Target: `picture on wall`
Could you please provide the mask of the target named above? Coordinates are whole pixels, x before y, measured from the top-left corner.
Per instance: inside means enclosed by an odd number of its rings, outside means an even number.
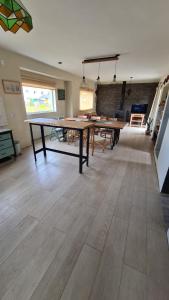
[[[58,92],[58,100],[65,100],[65,90],[63,89],[59,89],[57,90]]]
[[[4,92],[8,94],[21,94],[21,86],[19,81],[6,80],[2,80]]]

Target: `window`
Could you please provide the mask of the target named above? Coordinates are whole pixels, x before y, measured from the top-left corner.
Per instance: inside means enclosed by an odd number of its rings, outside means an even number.
[[[39,113],[48,112],[52,112],[56,111],[55,91],[54,89],[45,88],[29,86],[23,85],[23,90],[25,105],[27,114]]]
[[[92,90],[86,90],[81,89],[80,92],[80,110],[86,110],[93,109],[93,107],[94,95]]]

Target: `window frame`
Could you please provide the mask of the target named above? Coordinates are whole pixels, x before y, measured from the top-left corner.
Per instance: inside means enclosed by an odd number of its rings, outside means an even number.
[[[47,85],[46,86],[41,84],[36,84],[32,83],[28,84],[24,82],[22,84],[22,88],[24,103],[27,116],[28,115],[45,114],[53,113],[57,112],[56,95],[56,88],[51,87]],[[30,88],[28,87],[33,88],[37,89],[36,88],[44,90],[44,89],[49,90],[53,91],[52,92],[52,96],[53,100],[52,102],[53,110],[44,111],[30,112],[27,111],[23,88],[26,88],[24,87]]]

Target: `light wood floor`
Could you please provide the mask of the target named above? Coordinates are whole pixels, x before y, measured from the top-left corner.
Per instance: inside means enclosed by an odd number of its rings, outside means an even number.
[[[41,154],[38,155],[38,161],[35,165],[31,148],[25,150],[16,162],[10,163],[0,168],[0,300],[88,300],[169,300],[169,255],[161,208],[155,169],[151,152],[152,148],[149,138],[145,136],[143,129],[124,129],[119,143],[113,151],[107,150],[104,154],[97,149],[93,158],[91,156],[89,168],[84,167],[84,175],[78,175],[78,159],[49,152],[46,162]],[[65,146],[71,147],[75,150],[76,146]]]

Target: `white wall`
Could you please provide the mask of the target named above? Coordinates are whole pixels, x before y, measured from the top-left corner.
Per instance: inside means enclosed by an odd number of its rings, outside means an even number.
[[[160,81],[154,101],[150,116],[154,120],[152,130],[153,130],[152,135],[156,126],[156,123],[158,119],[159,103],[160,105],[161,101],[165,101],[165,105],[163,109],[163,112],[162,117],[160,114],[161,122],[156,142],[154,149],[154,152],[155,158],[160,190],[161,192],[164,182],[165,178],[169,168],[169,85],[168,81],[164,86],[163,82],[166,76],[164,76]]]
[[[0,95],[4,100],[4,105],[6,112],[8,124],[8,127],[13,130],[14,138],[20,141],[22,147],[30,145],[30,135],[28,125],[24,121],[27,117],[23,98],[23,94],[15,95],[5,94],[3,90],[2,81],[3,79],[21,81],[20,68],[26,69],[35,72],[56,78],[56,83],[57,87],[61,87],[65,86],[66,90],[66,101],[57,101],[58,110],[57,114],[72,116],[78,114],[79,108],[79,96],[80,90],[81,78],[77,76],[61,70],[30,58],[25,56],[20,55],[10,51],[0,48],[0,61],[3,61],[3,64],[0,64]],[[51,117],[55,114],[52,113],[42,115],[45,117]],[[90,81],[89,84],[91,88],[94,88],[94,83]],[[37,114],[36,117],[40,117]]]
[[[6,113],[4,105],[4,100],[2,96],[0,96],[0,126],[4,126],[8,124],[7,120]]]

